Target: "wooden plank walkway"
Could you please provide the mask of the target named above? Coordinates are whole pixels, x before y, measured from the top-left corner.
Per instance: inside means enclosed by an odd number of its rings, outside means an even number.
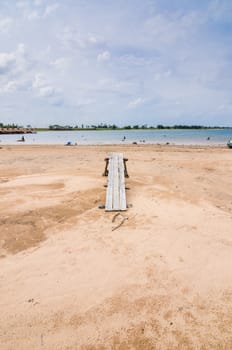
[[[127,210],[126,200],[125,183],[124,167],[123,154],[119,153],[111,153],[109,159],[108,177],[108,181],[106,195],[105,211],[123,211]]]

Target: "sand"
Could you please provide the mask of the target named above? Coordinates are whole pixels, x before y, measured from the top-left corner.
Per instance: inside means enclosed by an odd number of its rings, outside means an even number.
[[[232,150],[214,147],[165,146],[151,145],[97,146],[2,146],[0,152],[0,350],[31,350],[38,349],[55,350],[158,349],[211,349],[232,349]],[[102,176],[104,168],[104,158],[112,151],[121,151],[128,159],[128,169],[130,177],[127,181],[127,202],[133,205],[125,214],[128,218],[120,228],[111,230],[123,220],[120,215],[113,224],[114,213],[107,213],[97,207],[104,203],[106,178]]]

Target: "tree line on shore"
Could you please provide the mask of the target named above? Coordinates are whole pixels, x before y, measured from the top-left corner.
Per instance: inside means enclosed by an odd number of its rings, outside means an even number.
[[[211,126],[195,125],[191,125],[179,124],[170,126],[166,125],[159,124],[156,126],[148,126],[147,124],[139,125],[140,124],[132,125],[126,125],[122,127],[115,124],[99,123],[101,124],[97,124],[85,125],[84,124],[72,126],[70,125],[61,125],[55,124],[51,125],[47,128],[33,128],[36,130],[50,130],[54,131],[71,130],[139,130],[152,129],[156,130],[169,129],[226,129],[232,127],[218,126]],[[20,126],[14,123],[10,124],[5,124],[0,122],[0,128],[12,129],[23,128],[23,126]],[[27,125],[26,128],[31,128],[31,125]]]
[[[181,124],[170,126],[159,124],[156,126],[148,126],[147,124],[139,125],[140,124],[133,125],[117,126],[116,124],[112,124],[100,123],[102,124],[93,125],[95,124],[89,125],[83,125],[85,124],[77,125],[73,126],[67,125],[64,126],[55,124],[56,125],[49,125],[49,130],[136,130],[153,129],[157,130],[164,129],[225,129],[230,127],[218,126],[214,126],[192,125],[187,125]]]
[[[11,124],[5,124],[1,122],[0,123],[0,128],[5,129],[19,129],[28,128],[32,128],[31,125],[27,125],[25,128],[24,126],[13,123]]]

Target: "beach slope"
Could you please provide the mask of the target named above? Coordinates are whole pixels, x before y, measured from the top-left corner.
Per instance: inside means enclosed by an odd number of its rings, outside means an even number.
[[[232,233],[232,174],[231,150],[226,148],[208,147],[141,145],[107,146],[3,146],[0,150],[0,331],[0,350],[29,350],[36,349],[57,350],[160,349],[164,350],[173,349],[232,349]],[[112,151],[122,152],[128,159],[128,169],[130,177],[127,181],[127,202],[133,206],[124,214],[127,218],[121,226],[113,230],[121,221],[120,215],[112,222],[115,213],[107,213],[97,207],[105,201],[105,186],[107,179],[102,176],[104,168],[104,158]]]

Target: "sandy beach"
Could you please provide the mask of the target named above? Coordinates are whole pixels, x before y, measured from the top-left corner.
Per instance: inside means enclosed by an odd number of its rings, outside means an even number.
[[[232,149],[215,147],[139,145],[111,146],[1,146],[0,154],[0,350],[78,350],[125,350],[232,349]],[[124,214],[128,219],[117,229],[113,230],[120,222],[120,216],[113,222],[114,213],[98,209],[99,205],[104,204],[107,178],[102,176],[105,164],[103,159],[112,151],[122,152],[128,159],[127,203],[133,205]]]

